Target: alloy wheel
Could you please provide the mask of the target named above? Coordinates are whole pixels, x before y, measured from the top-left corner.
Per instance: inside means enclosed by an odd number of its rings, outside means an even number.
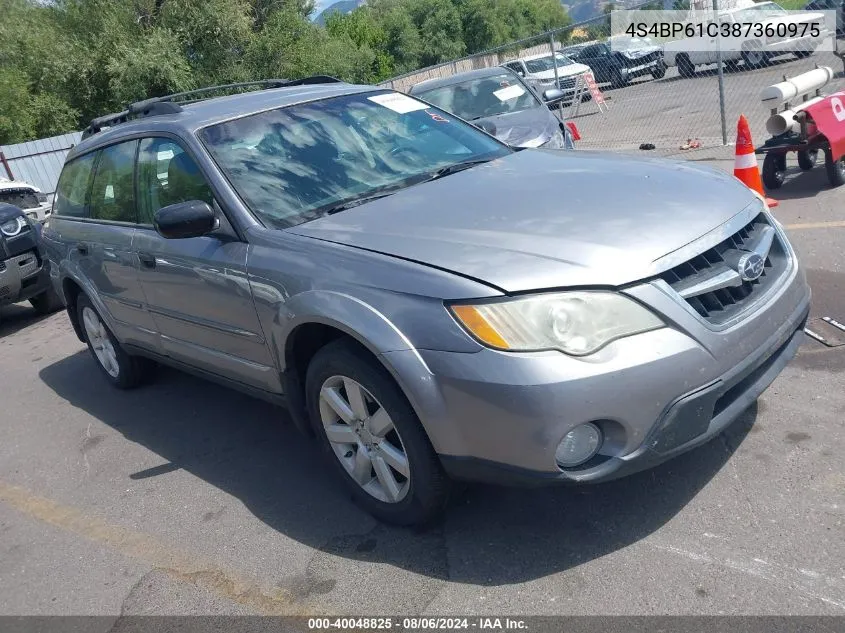
[[[88,341],[97,359],[105,371],[113,378],[117,378],[119,374],[119,367],[116,352],[106,329],[99,317],[92,309],[87,306],[83,308],[82,317]]]
[[[409,460],[400,436],[389,414],[377,399],[362,385],[349,377],[333,376],[324,381],[320,391],[319,406],[321,421],[333,452],[350,477],[371,496],[385,503],[398,503],[407,496],[410,486],[410,475]]]

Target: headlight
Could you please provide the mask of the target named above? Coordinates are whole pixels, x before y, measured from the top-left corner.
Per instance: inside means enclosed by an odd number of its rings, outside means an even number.
[[[562,149],[565,147],[565,143],[563,135],[560,130],[557,130],[553,136],[545,143],[540,147],[550,149]]]
[[[616,339],[664,327],[664,323],[655,315],[634,301],[618,293],[602,291],[573,291],[478,304],[452,305],[451,310],[459,322],[483,344],[496,349],[511,351],[534,351],[556,349],[573,356],[583,356],[593,353]]]
[[[0,224],[0,230],[6,237],[13,237],[19,234],[26,225],[25,219],[21,216],[17,217]]]

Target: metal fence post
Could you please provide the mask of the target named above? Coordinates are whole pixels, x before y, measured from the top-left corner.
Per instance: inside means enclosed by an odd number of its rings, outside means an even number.
[[[4,153],[0,151],[0,163],[4,168],[9,179],[14,181],[14,177],[6,157]]]
[[[554,33],[549,33],[549,44],[553,63],[555,80],[555,89],[560,89],[560,84],[557,61],[554,43]],[[563,121],[563,100],[561,99],[558,103],[560,120]]]
[[[727,132],[726,113],[724,83],[724,75],[722,53],[722,46],[721,29],[717,40],[718,50],[717,54],[718,64],[718,76],[719,98],[722,138],[723,146],[727,146]],[[718,24],[718,0],[713,0],[714,19]]]

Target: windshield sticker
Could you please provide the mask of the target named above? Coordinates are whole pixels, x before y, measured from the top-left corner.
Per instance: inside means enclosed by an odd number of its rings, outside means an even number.
[[[383,106],[396,112],[402,114],[424,109],[429,106],[405,95],[396,93],[389,93],[369,97],[368,99],[373,102]]]
[[[525,94],[525,90],[520,86],[514,85],[494,91],[493,93],[499,100],[503,102],[508,100],[517,98]]]
[[[433,120],[437,122],[449,122],[448,120],[437,113],[426,110],[426,114],[428,114],[431,118]]]

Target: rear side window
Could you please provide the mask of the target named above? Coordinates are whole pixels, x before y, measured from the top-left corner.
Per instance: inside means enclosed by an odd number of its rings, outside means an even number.
[[[213,204],[213,195],[209,186],[200,169],[188,153],[176,142],[163,138],[148,138],[141,141],[138,159],[138,180],[140,223],[152,224],[155,212],[163,207],[182,202],[198,200]]]
[[[88,154],[66,164],[63,169],[57,185],[53,214],[71,217],[84,217],[86,213],[88,192],[95,154]]]
[[[90,217],[94,219],[136,223],[134,187],[134,160],[138,141],[130,141],[105,148],[100,153],[90,194]]]

